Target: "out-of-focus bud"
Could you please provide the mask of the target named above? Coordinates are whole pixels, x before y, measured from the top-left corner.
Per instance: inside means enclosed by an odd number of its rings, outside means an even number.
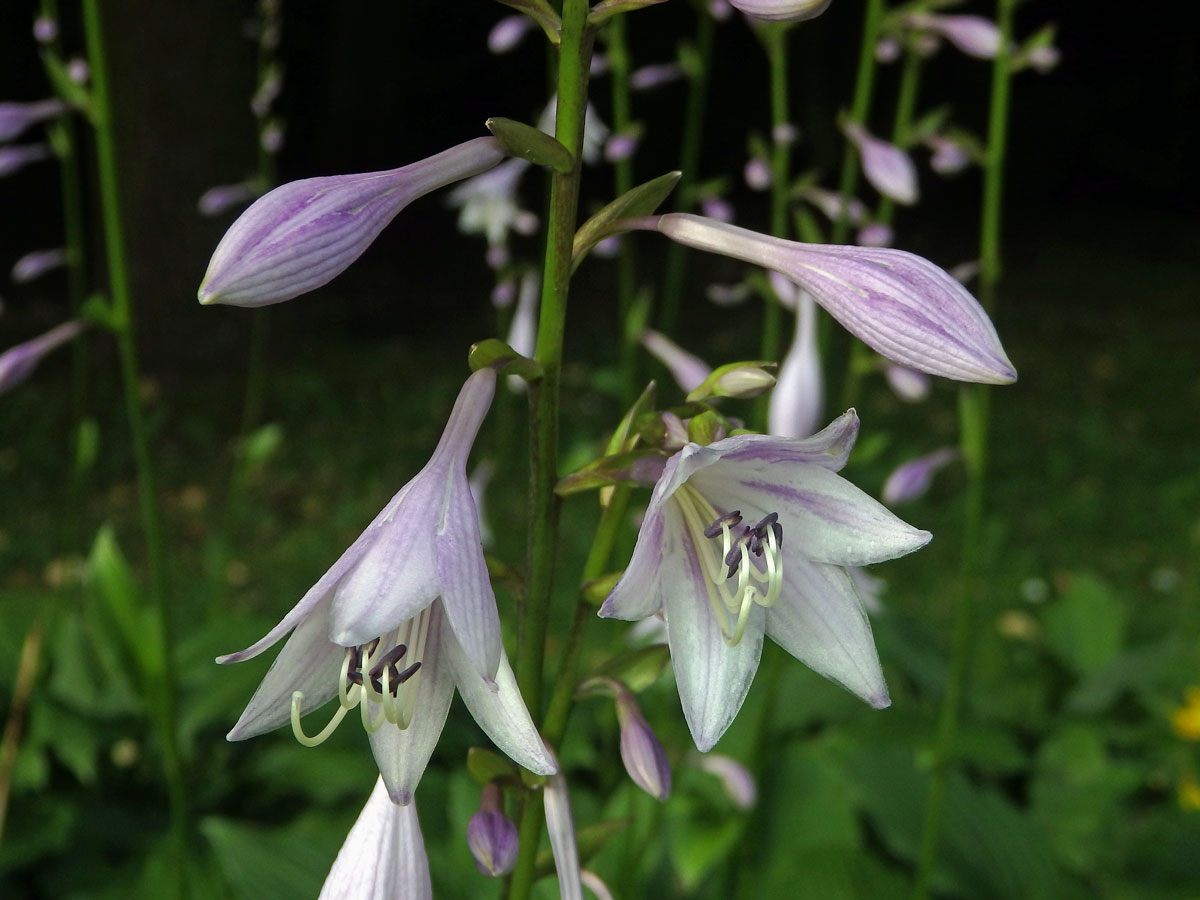
[[[86,326],[85,322],[78,320],[72,320],[55,327],[41,336],[14,346],[0,355],[0,393],[6,392],[29,377],[40,362],[47,354],[76,337]]]
[[[59,32],[58,23],[56,19],[46,15],[40,15],[34,20],[33,27],[33,34],[37,42],[44,45],[52,42],[57,39]]]
[[[17,137],[34,124],[56,117],[65,111],[64,103],[56,99],[24,103],[20,102],[8,102],[0,103],[0,142],[8,141]]]
[[[844,216],[850,224],[858,224],[864,221],[868,215],[866,205],[857,198],[852,197],[847,201],[840,193],[813,185],[808,185],[800,189],[799,194],[803,199],[818,209],[833,222],[839,222]]]
[[[616,707],[621,730],[620,741],[621,756],[627,772],[636,785],[660,801],[664,801],[670,796],[671,782],[671,770],[662,746],[641,713],[633,694],[629,690],[622,689],[617,692]]]
[[[772,181],[772,174],[769,164],[765,158],[755,156],[748,160],[743,171],[743,176],[747,186],[756,191],[764,191],[770,188]]]
[[[711,0],[708,4],[708,9],[709,13],[716,21],[721,22],[727,21],[733,14],[733,8],[728,0]]]
[[[869,222],[859,229],[856,236],[856,243],[861,246],[868,247],[888,247],[894,242],[894,231],[888,224],[881,222]]]
[[[928,375],[906,366],[885,363],[884,370],[885,377],[894,394],[900,399],[906,402],[913,403],[922,402],[928,397],[931,390],[931,381]]]
[[[483,789],[479,810],[470,818],[467,829],[467,842],[477,869],[481,874],[491,877],[502,877],[508,875],[515,866],[519,849],[518,832],[515,824],[503,814],[501,790],[494,784],[488,784]]]
[[[957,448],[943,448],[934,452],[912,460],[898,467],[888,478],[883,487],[882,500],[886,505],[894,505],[915,500],[927,492],[934,474],[958,457]]]
[[[496,283],[491,294],[491,301],[494,306],[499,309],[503,309],[511,306],[516,297],[516,281],[512,278],[506,278]]]
[[[696,767],[717,777],[731,802],[737,809],[745,811],[753,808],[757,800],[757,789],[755,779],[746,767],[731,757],[717,753],[703,753],[694,757]]]
[[[914,30],[930,32],[943,37],[967,55],[983,59],[994,58],[1000,47],[1000,34],[996,25],[988,19],[973,15],[944,15],[929,13],[914,13],[906,17],[905,22]]]
[[[1028,51],[1013,58],[1013,69],[1031,68],[1040,74],[1046,74],[1056,68],[1060,61],[1061,54],[1058,48],[1051,45],[1045,45],[1032,48]]]
[[[962,143],[944,135],[932,135],[925,139],[925,143],[932,151],[930,166],[937,173],[943,175],[957,174],[969,166],[971,162],[971,157],[967,149]]]
[[[708,286],[705,293],[708,300],[715,305],[722,307],[730,307],[739,305],[747,300],[752,292],[750,287],[743,282],[730,285],[714,283]]]
[[[731,5],[747,15],[764,21],[783,22],[795,22],[814,18],[822,13],[828,8],[830,0],[729,0]]]
[[[878,39],[875,48],[875,59],[882,64],[889,64],[896,61],[900,57],[902,50],[900,42],[894,36],[888,35]]]
[[[589,68],[589,75],[592,77],[599,77],[608,73],[611,68],[611,64],[606,54],[596,53],[592,56]]]
[[[30,252],[21,257],[14,265],[11,271],[11,280],[16,283],[27,283],[54,269],[65,265],[68,259],[65,248],[54,248]]]
[[[255,117],[259,119],[265,118],[270,112],[283,87],[283,68],[278,64],[274,64],[268,68],[250,101],[250,108]]]
[[[916,169],[908,155],[901,149],[872,135],[856,122],[845,122],[842,130],[859,151],[863,172],[869,182],[882,194],[901,204],[910,205],[917,201],[918,194]]]
[[[793,145],[799,137],[799,129],[793,124],[789,122],[785,122],[773,126],[771,134],[773,142],[777,145],[783,147],[789,147]]]
[[[539,272],[530,269],[521,279],[516,306],[507,339],[508,345],[519,354],[531,358],[534,354],[536,342],[538,309],[540,297],[541,279]],[[509,388],[518,392],[525,391],[525,381],[515,374],[508,377]]]
[[[606,142],[604,150],[604,158],[610,163],[615,163],[632,157],[637,148],[640,138],[640,129],[635,129],[614,134]]]
[[[631,73],[629,79],[629,87],[635,91],[648,91],[682,80],[685,76],[684,68],[679,62],[644,65]]]
[[[307,179],[282,185],[260,198],[236,220],[218,244],[197,294],[201,304],[221,303],[253,307],[282,302],[325,285],[352,264],[406,205],[428,192],[495,166],[504,157],[495,139],[488,137],[466,142],[437,155],[402,168],[380,172]]]
[[[79,57],[75,57],[68,62],[66,70],[68,78],[74,83],[78,85],[86,85],[90,78],[90,68],[86,60]]]
[[[207,217],[212,217],[220,215],[236,207],[243,205],[256,197],[258,193],[254,186],[248,181],[234,184],[214,186],[203,193],[197,202],[197,209],[200,214]]]
[[[777,384],[770,398],[768,410],[768,433],[781,437],[804,438],[816,433],[819,427],[823,407],[824,389],[816,332],[816,308],[812,298],[802,291],[797,291],[799,296],[793,301],[796,309],[796,321],[793,341],[780,367]]]
[[[980,271],[980,264],[979,260],[970,260],[949,268],[949,274],[961,283],[965,284],[977,277]]]
[[[682,390],[686,392],[691,392],[704,382],[712,372],[711,367],[700,358],[686,351],[662,334],[653,330],[644,330],[640,337],[641,343],[651,354],[666,366]]]
[[[266,154],[276,155],[282,150],[285,139],[285,128],[282,120],[273,117],[263,128],[260,134],[260,145]]]
[[[616,257],[620,251],[622,235],[613,235],[602,240],[593,247],[591,252],[595,257],[605,259],[611,259]]]
[[[41,143],[5,146],[0,147],[0,178],[11,175],[30,164],[50,158],[52,154],[48,145]]]
[[[731,222],[734,217],[734,211],[732,206],[725,198],[714,196],[704,198],[701,202],[701,210],[706,217],[712,218],[720,221]]]
[[[487,40],[488,48],[490,52],[497,55],[510,52],[517,47],[528,33],[535,28],[536,24],[533,19],[522,14],[505,16],[490,30]]]

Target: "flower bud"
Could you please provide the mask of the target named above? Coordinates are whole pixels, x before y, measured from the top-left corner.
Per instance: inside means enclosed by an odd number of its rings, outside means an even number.
[[[755,779],[746,767],[731,757],[717,753],[704,753],[697,756],[695,765],[699,768],[717,777],[730,800],[737,809],[745,811],[754,807],[757,799],[757,791]]]
[[[501,791],[495,784],[490,783],[484,787],[479,810],[470,818],[467,829],[467,842],[477,869],[481,874],[491,877],[502,877],[508,875],[515,866],[519,849],[517,826],[503,814]]]
[[[792,344],[780,368],[776,385],[771,395],[768,410],[768,433],[781,437],[804,438],[818,432],[823,408],[824,388],[816,332],[816,308],[810,296],[801,291],[796,301],[796,325]]]
[[[325,285],[352,264],[396,215],[414,199],[440,187],[495,166],[504,157],[494,137],[475,139],[408,166],[381,172],[306,179],[282,185],[257,200],[233,224],[217,246],[197,295],[202,304],[221,303],[253,307],[282,302]]]
[[[48,44],[56,40],[59,33],[59,29],[57,20],[47,15],[40,15],[34,20],[33,27],[33,33],[36,41],[41,44]]]
[[[906,18],[906,23],[912,28],[934,33],[943,37],[967,55],[983,59],[995,58],[1000,46],[1000,32],[993,22],[980,16],[972,15],[943,15],[928,13],[914,13]]]
[[[734,211],[732,206],[725,198],[714,196],[704,198],[701,202],[701,207],[703,214],[707,217],[727,222],[731,222],[734,217]]]
[[[711,368],[700,358],[684,350],[664,335],[656,331],[646,330],[641,333],[640,342],[650,353],[667,367],[682,390],[688,393],[700,386],[711,373]]]
[[[743,173],[746,185],[756,191],[765,191],[770,187],[772,180],[772,174],[769,164],[764,158],[755,156],[746,162]]]
[[[197,209],[200,214],[207,217],[215,217],[233,208],[245,204],[258,194],[250,182],[241,182],[235,184],[217,185],[206,190],[197,201]]]
[[[664,750],[650,727],[641,714],[633,694],[623,688],[617,693],[616,706],[621,729],[620,746],[622,759],[629,776],[639,787],[660,801],[664,801],[670,796],[671,782],[671,772]]]
[[[850,224],[858,224],[864,221],[868,214],[865,204],[854,196],[846,200],[840,193],[809,184],[800,191],[800,196],[819,210],[831,221],[838,222],[844,217]]]
[[[68,259],[65,248],[54,248],[45,250],[35,251],[26,254],[15,263],[11,271],[11,280],[16,283],[27,283],[54,269],[65,265]]]
[[[728,397],[738,399],[748,399],[756,397],[773,387],[776,383],[776,378],[758,363],[735,363],[718,368],[711,377],[711,396]]]
[[[80,85],[86,85],[90,78],[90,68],[86,60],[80,57],[73,57],[67,64],[66,70],[68,78],[75,84]]]
[[[892,245],[894,238],[893,229],[888,224],[881,222],[870,222],[861,227],[856,236],[856,242],[859,246],[870,247],[886,247]]]
[[[521,42],[526,34],[535,28],[536,24],[532,18],[522,14],[505,16],[495,24],[489,33],[487,41],[489,51],[496,55],[507,53],[516,48]]]
[[[927,492],[934,474],[958,457],[958,451],[954,448],[945,448],[912,460],[898,467],[887,479],[882,490],[882,501],[890,506],[915,500]]]
[[[926,139],[925,143],[932,151],[930,166],[937,173],[943,175],[957,174],[969,166],[971,162],[971,157],[965,146],[960,142],[948,137],[940,135],[933,135]]]
[[[86,326],[85,322],[78,320],[71,320],[56,327],[38,337],[14,346],[0,355],[0,393],[4,393],[26,379],[47,354],[76,337]]]
[[[795,22],[814,18],[822,13],[828,8],[830,0],[729,0],[731,5],[747,15],[764,21],[781,22]]]
[[[900,42],[893,36],[889,35],[880,38],[876,44],[874,53],[876,61],[882,64],[889,64],[896,61],[900,56],[902,52],[902,48]]]
[[[50,158],[51,152],[47,144],[40,143],[6,146],[0,147],[0,178],[13,174],[31,163],[40,161]]]
[[[928,397],[931,389],[931,383],[928,375],[906,366],[891,364],[885,364],[884,369],[885,377],[894,394],[903,401],[911,403],[921,402]]]
[[[45,100],[26,103],[16,102],[8,102],[0,103],[0,142],[8,141],[20,136],[26,129],[39,122],[56,117],[65,111],[65,105],[57,99]]]
[[[864,175],[878,192],[905,206],[913,204],[918,200],[917,176],[915,167],[907,154],[899,148],[872,135],[858,123],[848,122],[842,127],[845,134],[858,148]]]
[[[634,91],[643,91],[652,90],[683,79],[685,75],[683,67],[679,62],[641,66],[629,75],[629,88]]]
[[[632,157],[639,143],[640,134],[635,131],[628,131],[614,134],[606,141],[604,152],[605,159],[610,163],[615,163]]]

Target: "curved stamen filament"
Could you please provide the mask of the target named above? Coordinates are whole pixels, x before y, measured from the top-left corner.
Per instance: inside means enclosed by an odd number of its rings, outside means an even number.
[[[310,737],[304,732],[301,722],[301,710],[303,699],[303,691],[293,691],[290,716],[293,733],[297,741],[306,747],[314,747],[324,742],[336,729],[347,712],[348,707],[340,705],[330,720],[322,730],[315,735]]]

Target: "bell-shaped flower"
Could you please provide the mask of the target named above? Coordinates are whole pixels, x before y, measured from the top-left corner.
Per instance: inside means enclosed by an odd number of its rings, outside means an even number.
[[[875,137],[859,124],[847,121],[843,126],[844,133],[858,149],[863,172],[869,182],[881,194],[901,204],[908,205],[914,204],[918,198],[917,173],[911,158],[901,149],[892,144]]]
[[[672,213],[647,221],[672,240],[700,249],[729,256],[782,273],[810,293],[839,323],[882,356],[925,372],[957,380],[999,384],[1014,382],[1017,374],[1003,350],[990,319],[970,293],[945,271],[919,256],[896,249],[796,243],[690,214]]]
[[[296,738],[308,747],[323,742],[348,712],[358,706],[376,761],[394,801],[408,803],[444,726],[455,686],[477,722],[502,751],[530,770],[544,775],[555,771],[521,697],[501,643],[499,620],[481,546],[477,512],[464,469],[471,445],[494,394],[495,372],[484,368],[466,380],[441,440],[428,463],[388,504],[364,532],[273,630],[248,649],[217,659],[226,664],[255,657],[290,633],[289,639],[230,734],[230,741],[259,735],[290,721]],[[336,697],[338,704],[330,723],[313,737],[306,733],[300,716]]]
[[[394,900],[401,897],[407,900],[432,900],[432,889],[429,867],[415,804],[398,805],[390,799],[381,777],[346,839],[322,887],[318,900]]]
[[[906,554],[924,545],[931,535],[901,521],[876,501],[836,474],[844,465],[857,432],[857,416],[850,411],[809,439],[784,439],[763,435],[735,435],[705,446],[690,443],[668,461],[654,488],[629,565],[600,610],[601,616],[635,621],[665,612],[669,647],[684,714],[698,749],[708,751],[729,726],[744,701],[759,662],[764,636],[769,636],[790,654],[880,709],[890,702],[866,615],[845,567],[870,564]]]
[[[438,188],[490,169],[505,157],[494,137],[474,139],[408,166],[380,172],[312,178],[283,184],[258,199],[235,221],[218,244],[197,294],[202,305],[218,303],[254,307],[278,303],[323,286],[349,267],[402,209],[415,199]]]
[[[663,747],[641,713],[635,698],[629,690],[622,687],[616,693],[616,706],[620,729],[620,750],[623,763],[629,776],[643,791],[663,802],[669,797],[671,789],[671,770]]]
[[[43,358],[49,353],[73,339],[86,328],[86,323],[80,320],[72,320],[59,325],[38,337],[14,346],[0,354],[0,393],[4,393],[29,377]]]
[[[808,437],[818,430],[823,410],[824,386],[817,339],[816,305],[806,291],[791,288],[790,303],[783,304],[795,310],[795,329],[792,343],[781,364],[768,406],[768,432],[773,435],[794,438]],[[777,290],[782,302],[788,287],[784,286],[781,291]],[[772,285],[776,284],[779,278],[772,278]]]
[[[935,474],[959,456],[956,448],[947,447],[906,462],[893,471],[884,484],[881,496],[884,503],[890,506],[914,500],[926,493]]]
[[[830,4],[830,0],[729,0],[730,4],[736,9],[753,18],[765,21],[780,22],[795,22],[814,18],[824,12]]]
[[[0,142],[5,142],[18,137],[31,126],[40,122],[57,117],[65,111],[65,105],[57,99],[47,99],[42,101],[26,102],[0,102]]]
[[[990,59],[995,57],[1001,45],[1001,36],[998,28],[993,21],[977,15],[945,15],[921,12],[908,15],[904,21],[910,28],[931,32],[945,38],[965,54],[982,59]]]
[[[504,814],[501,789],[492,782],[483,788],[480,807],[468,822],[466,839],[477,869],[481,874],[491,877],[502,877],[510,873],[516,865],[519,848],[518,831],[516,825]]]

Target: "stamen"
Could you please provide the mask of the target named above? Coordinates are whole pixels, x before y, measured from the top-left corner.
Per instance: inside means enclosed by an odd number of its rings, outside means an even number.
[[[348,707],[340,705],[326,726],[314,736],[305,735],[300,718],[304,692],[296,691],[292,695],[290,716],[293,733],[297,741],[308,747],[314,747],[324,742],[334,731],[346,713]]]
[[[369,672],[371,678],[374,679],[378,678],[385,667],[392,667],[394,672],[394,664],[400,660],[407,653],[407,648],[405,644],[401,643],[395,646],[389,651],[377,662],[372,666]]]
[[[717,519],[704,529],[704,535],[708,538],[714,538],[719,534],[721,534],[724,527],[733,527],[740,523],[742,519],[740,511],[735,510]]]

